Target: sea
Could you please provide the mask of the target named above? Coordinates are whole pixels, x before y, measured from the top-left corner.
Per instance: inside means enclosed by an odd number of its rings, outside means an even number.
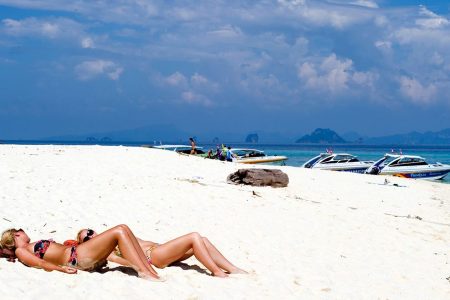
[[[361,160],[370,160],[374,161],[379,159],[386,153],[400,153],[412,155],[418,155],[424,158],[430,163],[434,163],[438,162],[450,165],[450,145],[407,145],[372,145],[350,144],[331,145],[315,144],[311,145],[299,144],[260,144],[224,143],[233,148],[252,148],[262,150],[268,155],[282,155],[289,158],[285,161],[285,165],[299,167],[309,159],[323,152],[330,150],[336,153],[341,152],[348,153],[356,156]],[[84,141],[78,142],[34,140],[3,140],[2,143],[7,144],[11,144],[44,145],[48,144],[59,145],[94,145],[115,146],[119,145],[137,147],[145,145],[153,145],[153,142],[125,142],[107,141],[103,142],[99,141]],[[199,143],[198,146],[202,147],[206,151],[210,149],[216,149],[217,144],[203,144]],[[439,182],[450,184],[450,174]],[[168,144],[180,144],[179,143],[165,143]]]

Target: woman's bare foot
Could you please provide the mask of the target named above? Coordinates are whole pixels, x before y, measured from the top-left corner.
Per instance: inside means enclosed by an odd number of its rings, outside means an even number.
[[[231,269],[230,274],[249,274],[248,272],[244,270],[239,268],[236,268],[232,270]]]
[[[217,277],[224,278],[228,277],[228,275],[222,271],[220,270],[221,271],[213,272],[213,276]]]
[[[143,279],[151,281],[159,282],[163,282],[166,280],[160,277],[156,277],[153,275],[146,274],[142,273],[138,273],[138,276]]]

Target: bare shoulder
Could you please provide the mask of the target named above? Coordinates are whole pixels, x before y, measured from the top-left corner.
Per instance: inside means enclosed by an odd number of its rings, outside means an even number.
[[[39,264],[40,259],[38,258],[29,251],[28,249],[24,248],[19,248],[15,250],[15,254],[18,259],[23,263],[29,266],[34,266]]]

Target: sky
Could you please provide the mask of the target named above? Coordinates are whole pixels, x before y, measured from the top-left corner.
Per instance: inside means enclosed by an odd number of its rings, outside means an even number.
[[[129,129],[143,126],[162,125],[176,126],[196,135],[206,132],[241,132],[245,134],[255,131],[277,132],[297,138],[317,128],[330,128],[340,133],[353,132],[368,136],[377,136],[414,131],[436,131],[450,127],[450,7],[449,1],[327,0],[198,0],[194,1],[162,0],[77,0],[0,0],[0,139],[36,139],[54,136]]]

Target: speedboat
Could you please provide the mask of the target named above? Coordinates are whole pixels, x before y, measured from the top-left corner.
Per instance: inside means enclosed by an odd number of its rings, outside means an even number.
[[[370,174],[391,175],[406,178],[436,180],[443,179],[450,171],[450,165],[441,164],[441,163],[430,164],[425,161],[425,159],[419,156],[407,155],[385,154],[385,156],[374,163],[371,167],[367,169],[366,173]]]
[[[151,148],[166,150],[170,151],[174,151],[180,153],[186,154],[190,154],[192,149],[192,146],[188,145],[158,145],[154,146],[151,146]],[[204,152],[202,147],[197,147],[197,145],[195,149],[197,155],[207,154]]]
[[[373,161],[360,161],[357,157],[350,154],[344,153],[326,153],[322,153],[311,159],[301,166],[307,168],[338,171],[343,171],[357,173],[364,173],[373,163]]]
[[[227,150],[230,151],[232,156],[232,161],[235,162],[247,164],[269,163],[276,162],[281,162],[289,159],[285,156],[271,155],[266,155],[263,151],[254,149],[235,149],[231,149]]]

